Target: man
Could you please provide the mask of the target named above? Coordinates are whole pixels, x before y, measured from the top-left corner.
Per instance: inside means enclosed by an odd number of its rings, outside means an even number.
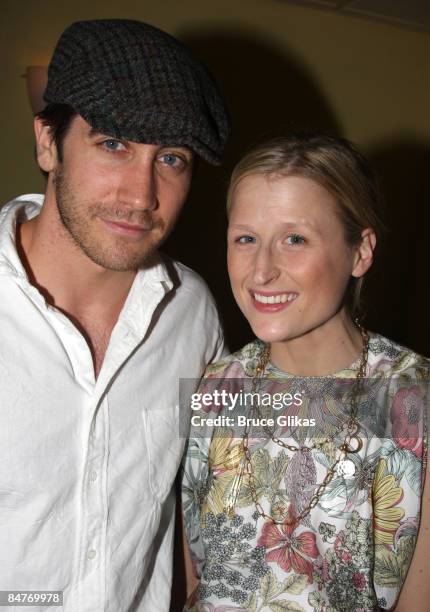
[[[62,591],[64,612],[164,611],[169,609],[175,500],[171,489],[184,447],[177,430],[178,379],[200,377],[207,362],[220,357],[222,337],[214,304],[203,282],[187,268],[161,257],[156,250],[172,228],[188,194],[194,154],[218,164],[229,130],[225,108],[209,74],[177,40],[145,23],[123,20],[76,22],[62,34],[51,61],[45,98],[49,106],[35,119],[37,161],[47,176],[46,196],[24,195],[3,208],[0,214],[0,250],[2,342],[0,346],[0,590]],[[39,598],[39,609],[52,609]]]

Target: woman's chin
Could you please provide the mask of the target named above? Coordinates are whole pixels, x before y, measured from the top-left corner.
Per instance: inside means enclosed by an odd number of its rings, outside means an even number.
[[[289,340],[291,336],[291,332],[287,330],[283,329],[269,328],[258,326],[254,326],[256,327],[252,327],[253,331],[257,338],[266,343],[269,344],[276,342],[281,342]]]

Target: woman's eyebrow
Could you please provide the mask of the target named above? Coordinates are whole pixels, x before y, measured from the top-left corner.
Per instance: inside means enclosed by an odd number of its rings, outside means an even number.
[[[240,224],[230,224],[228,228],[229,229],[237,229],[250,230],[251,228],[251,226]]]
[[[314,231],[318,231],[313,224],[305,220],[301,220],[299,221],[294,221],[282,223],[282,227],[286,229],[300,227],[304,226]],[[239,224],[234,223],[229,225],[229,229],[251,229],[252,227],[251,225]]]

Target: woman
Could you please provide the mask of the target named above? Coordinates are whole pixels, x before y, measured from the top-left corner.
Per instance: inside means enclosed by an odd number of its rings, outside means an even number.
[[[231,417],[233,402],[206,401],[204,416],[225,417],[209,430],[201,417],[189,443],[184,469],[183,498],[184,521],[194,569],[199,581],[188,601],[188,609],[214,612],[245,611],[311,610],[328,612],[388,609],[427,610],[422,596],[428,591],[423,558],[429,536],[421,529],[411,568],[400,598],[399,593],[412,559],[418,533],[421,499],[425,499],[422,521],[428,520],[427,502],[423,490],[426,452],[425,404],[430,361],[377,334],[369,333],[354,321],[363,277],[371,266],[379,231],[376,182],[367,163],[347,141],[316,134],[278,138],[253,149],[234,169],[228,193],[228,267],[234,297],[258,339],[208,369],[200,392],[234,390],[238,399],[238,380],[258,395],[258,403],[244,408],[249,421],[240,429]],[[273,420],[258,424],[271,408],[261,404],[262,390],[274,392],[283,380],[289,390],[302,389],[285,413],[294,424]],[[339,380],[335,397],[327,385]],[[317,381],[317,392],[313,394],[311,381]]]

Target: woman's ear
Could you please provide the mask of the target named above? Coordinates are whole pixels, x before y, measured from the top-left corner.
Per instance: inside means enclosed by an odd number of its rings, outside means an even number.
[[[365,274],[371,266],[373,262],[373,253],[376,246],[377,239],[374,230],[371,228],[366,228],[361,235],[361,243],[356,247],[354,263],[352,272],[352,276],[359,278]]]
[[[34,123],[34,128],[36,144],[36,155],[39,166],[44,171],[48,173],[55,169],[57,162],[57,150],[55,142],[52,136],[51,128],[43,123],[41,119],[35,116]]]

